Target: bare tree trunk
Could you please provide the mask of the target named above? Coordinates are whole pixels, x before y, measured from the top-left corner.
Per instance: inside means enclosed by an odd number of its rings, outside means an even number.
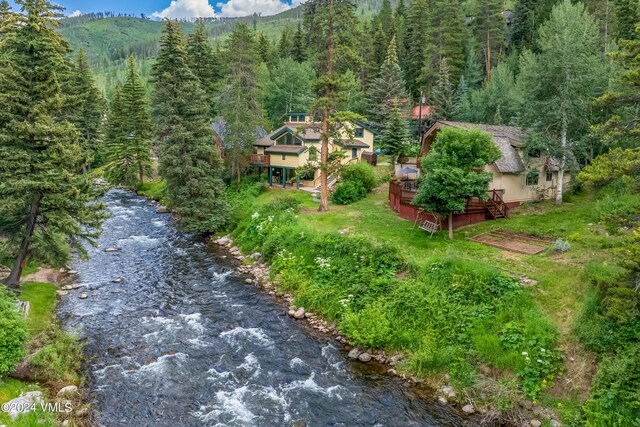
[[[329,8],[327,30],[327,50],[326,77],[329,82],[325,88],[324,93],[325,102],[327,103],[323,108],[322,133],[321,160],[322,167],[321,174],[321,180],[320,203],[318,211],[323,212],[328,211],[328,163],[329,135],[330,103],[333,98],[333,84],[332,80],[333,76],[334,48],[333,8],[334,3],[333,0],[329,0],[328,4]]]
[[[451,212],[449,213],[448,222],[448,231],[449,239],[452,240],[453,240],[453,212]]]
[[[15,289],[19,288],[20,278],[26,262],[30,247],[32,236],[34,231],[39,210],[40,204],[42,197],[41,193],[33,197],[26,220],[26,224],[21,244],[19,249],[13,266],[9,276],[5,281],[7,286]]]

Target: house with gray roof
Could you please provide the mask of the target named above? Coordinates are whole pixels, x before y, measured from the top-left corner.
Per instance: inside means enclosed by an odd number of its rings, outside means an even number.
[[[287,116],[287,121],[279,128],[255,141],[253,145],[254,149],[251,159],[251,163],[259,173],[266,170],[270,185],[280,185],[284,187],[288,184],[293,185],[297,188],[303,187],[316,188],[319,184],[321,173],[319,165],[321,146],[321,123],[315,122],[306,113],[296,112],[290,112]],[[343,156],[341,160],[343,164],[362,161],[369,154],[373,153],[374,136],[376,132],[365,124],[357,121],[344,124],[340,131],[341,138],[329,138],[329,153],[341,152]],[[307,170],[306,174],[300,174],[298,169],[304,166]]]

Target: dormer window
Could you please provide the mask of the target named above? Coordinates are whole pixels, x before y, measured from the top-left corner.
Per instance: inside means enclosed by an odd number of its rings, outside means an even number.
[[[290,114],[289,117],[289,121],[294,123],[296,122],[303,123],[305,122],[306,116],[305,114]]]
[[[356,128],[354,134],[355,137],[358,138],[363,138],[364,136],[364,128]]]

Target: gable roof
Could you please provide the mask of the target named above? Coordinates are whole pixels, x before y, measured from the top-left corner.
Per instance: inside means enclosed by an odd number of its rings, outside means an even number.
[[[448,121],[440,120],[425,134],[424,138],[431,134],[436,130],[440,129],[444,126],[449,126],[464,129],[479,129],[488,133],[493,137],[494,142],[501,151],[502,155],[494,164],[500,173],[520,173],[525,171],[526,169],[517,148],[522,146],[527,136],[521,128],[510,126],[479,124],[462,122]]]

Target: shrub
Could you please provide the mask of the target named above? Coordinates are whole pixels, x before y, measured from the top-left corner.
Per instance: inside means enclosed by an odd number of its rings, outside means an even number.
[[[385,304],[381,299],[369,304],[358,312],[348,311],[343,319],[342,326],[346,333],[358,344],[367,347],[377,348],[384,347],[390,340],[390,335],[392,331],[390,322],[387,317]]]
[[[378,184],[378,179],[374,168],[370,165],[361,161],[360,163],[351,164],[343,168],[340,173],[340,179],[344,182],[360,182],[367,193],[374,189]]]
[[[567,252],[570,248],[570,243],[566,240],[562,238],[557,238],[554,244],[555,251],[556,250],[562,252]]]
[[[11,296],[5,291],[0,288],[0,375],[9,372],[18,364],[25,353],[24,345],[28,337],[26,322],[18,310],[16,304],[16,299]]]
[[[356,181],[345,181],[337,185],[336,189],[332,196],[332,200],[337,204],[341,205],[345,205],[350,204],[365,198],[367,192],[364,186],[360,182]]]
[[[640,343],[635,343],[621,351],[617,355],[607,357],[600,363],[598,371],[593,381],[590,398],[583,407],[586,425],[601,426],[627,426],[636,425],[640,419],[640,389],[638,385],[640,381]]]
[[[58,382],[64,382],[66,383],[78,381],[77,372],[80,370],[82,358],[82,345],[77,337],[62,330],[58,325],[53,325],[46,333],[45,339],[48,343],[38,350],[33,356],[29,358],[29,365],[33,368],[35,378],[39,380],[51,383]]]

